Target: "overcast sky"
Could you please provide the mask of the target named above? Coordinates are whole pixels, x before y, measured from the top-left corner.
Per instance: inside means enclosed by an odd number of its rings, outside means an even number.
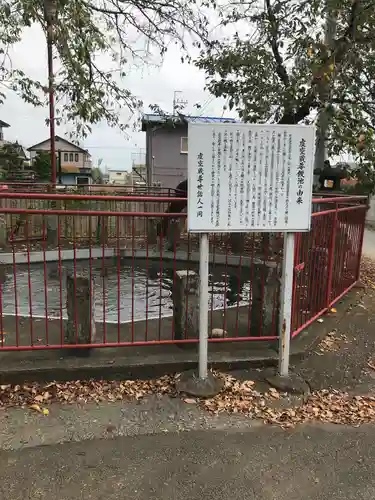
[[[167,54],[162,65],[155,67],[134,69],[125,81],[127,87],[138,97],[143,100],[146,113],[150,103],[156,103],[165,111],[172,111],[173,94],[175,90],[182,91],[184,99],[188,101],[186,112],[208,116],[222,116],[224,101],[216,99],[204,92],[204,73],[191,65],[181,63],[180,59],[181,55],[179,49],[173,46]],[[130,127],[128,139],[119,132],[102,124],[94,127],[92,135],[87,138],[83,144],[91,152],[95,165],[99,158],[103,159],[102,166],[130,170],[133,156],[145,151],[145,134],[141,132],[133,132]],[[5,139],[10,140],[16,140],[26,148],[47,138],[50,133],[45,121],[48,116],[48,108],[36,108],[25,103],[14,94],[9,92],[6,101],[1,110],[0,119],[12,125],[5,131]],[[22,42],[13,48],[11,55],[13,66],[22,69],[31,77],[43,81],[47,81],[46,45],[44,35],[39,27],[34,26],[26,30]],[[65,124],[57,128],[57,134],[63,136],[69,131]],[[194,103],[199,103],[205,107],[197,111],[194,107]],[[127,115],[124,110],[124,121]]]

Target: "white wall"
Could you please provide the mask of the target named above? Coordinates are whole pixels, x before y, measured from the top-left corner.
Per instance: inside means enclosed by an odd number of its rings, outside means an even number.
[[[123,184],[121,185],[129,184],[132,182],[129,178],[129,172],[125,171],[110,171],[108,172],[109,178],[109,184]]]
[[[369,208],[366,215],[366,222],[370,224],[375,226],[375,198],[373,195],[370,200]]]

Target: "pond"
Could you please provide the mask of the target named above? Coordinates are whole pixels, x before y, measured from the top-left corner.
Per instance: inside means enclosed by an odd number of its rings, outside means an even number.
[[[171,262],[160,267],[160,263],[137,260],[132,273],[132,262],[121,262],[119,274],[117,270],[117,263],[109,262],[102,266],[98,260],[92,266],[95,302],[95,319],[99,322],[104,320],[109,323],[123,322],[163,316],[169,316],[173,314],[172,290],[175,270]],[[8,273],[2,288],[2,310],[4,315],[13,315],[17,312],[19,316],[30,317],[30,308],[34,317],[43,316],[60,317],[60,300],[62,304],[62,315],[66,319],[66,272],[73,269],[73,262],[62,262],[61,283],[57,263],[31,264],[29,268],[23,265],[18,265],[15,277],[12,271]],[[226,306],[245,305],[249,303],[251,294],[250,278],[251,270],[247,268],[234,268],[216,267],[210,270],[209,283],[210,294],[209,298],[210,306],[217,310]],[[76,271],[89,268],[89,261],[77,261]],[[187,265],[179,262],[178,269],[186,269]]]

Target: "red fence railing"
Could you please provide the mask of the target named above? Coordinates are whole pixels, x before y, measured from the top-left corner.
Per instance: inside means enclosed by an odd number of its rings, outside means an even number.
[[[2,193],[0,200],[0,350],[56,349],[82,347],[105,347],[199,342],[197,332],[191,325],[196,303],[195,283],[199,267],[198,237],[186,232],[185,213],[165,214],[170,197],[117,196],[86,194]],[[209,333],[211,342],[262,340],[273,341],[277,339],[281,265],[283,241],[282,234],[210,234],[210,260]],[[363,199],[353,198],[315,200],[311,232],[297,235],[292,330],[294,336],[324,311],[354,284],[358,277],[365,211]],[[169,220],[167,232],[161,233],[165,218]]]
[[[4,182],[0,187],[1,192],[5,190],[14,193],[51,193],[52,188],[58,193],[75,194],[73,193],[90,194],[95,196],[105,195],[128,196],[154,196],[163,197],[176,195],[176,189],[157,186],[128,185],[126,184],[57,184],[54,188],[49,183],[23,182]]]
[[[359,278],[359,273],[367,205],[367,197],[359,196],[347,197],[313,198],[314,210],[312,216],[311,232],[298,234],[296,238],[293,306],[292,335],[295,336],[326,311],[356,284]]]

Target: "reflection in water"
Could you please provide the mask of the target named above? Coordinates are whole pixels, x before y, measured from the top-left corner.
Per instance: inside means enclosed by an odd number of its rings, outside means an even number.
[[[105,272],[100,264],[92,267],[95,301],[95,321],[120,322],[145,318],[147,308],[147,317],[151,318],[173,314],[172,290],[174,279],[174,269],[170,267],[161,267],[153,263],[146,266],[146,262],[136,262],[133,273],[131,266],[121,263],[121,271],[117,274],[117,265],[105,266]],[[60,317],[60,301],[62,305],[62,315],[66,319],[66,271],[73,271],[73,262],[63,262],[61,279],[56,263],[48,263],[46,273],[43,264],[32,264],[29,271],[27,266],[18,266],[15,280],[13,273],[8,274],[5,282],[2,287],[2,309],[4,314],[15,314],[17,302],[18,316],[30,316],[30,307],[33,316],[51,316]],[[250,298],[249,270],[243,268],[241,280],[237,275],[228,274],[217,268],[210,273],[210,292],[209,303],[214,309],[228,306],[248,304]],[[76,272],[89,267],[89,263],[81,261],[76,264]],[[32,285],[29,292],[29,281]]]

